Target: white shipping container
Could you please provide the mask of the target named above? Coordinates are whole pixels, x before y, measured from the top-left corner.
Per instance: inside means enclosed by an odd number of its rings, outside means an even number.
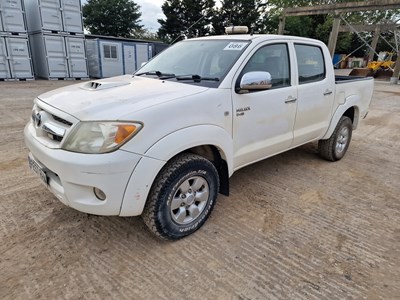
[[[26,33],[26,27],[24,17],[24,12],[22,4],[22,0],[0,0],[0,32],[24,33]]]
[[[61,5],[63,20],[63,31],[68,32],[79,33],[83,33],[83,27],[81,7],[81,1],[79,0],[61,0]]]
[[[69,77],[72,78],[87,78],[88,76],[87,61],[86,57],[85,40],[83,36],[79,37],[73,36],[65,36],[65,41],[67,52],[68,57],[68,61]]]
[[[33,74],[32,70],[31,57],[29,49],[28,39],[27,37],[11,36],[0,36],[0,79],[33,79]]]
[[[77,78],[88,78],[86,54],[85,51],[85,43],[84,36],[77,36],[36,33],[29,36],[32,52],[33,64],[36,76],[43,78],[52,79]]]
[[[33,33],[43,31],[55,33],[62,32],[83,33],[83,26],[80,0],[24,0],[26,11],[27,12],[26,16],[28,32]]]
[[[151,57],[149,54],[152,49],[150,45],[146,43],[131,41],[124,39],[98,38],[86,39],[89,74],[90,77],[99,78],[109,77],[127,74],[131,74],[140,67],[142,63],[148,61]]]
[[[9,66],[7,51],[6,46],[5,38],[0,36],[0,79],[6,79],[11,78],[11,74]]]

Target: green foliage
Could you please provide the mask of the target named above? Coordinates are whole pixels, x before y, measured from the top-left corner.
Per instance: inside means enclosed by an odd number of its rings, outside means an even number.
[[[286,17],[285,34],[315,38],[320,40],[328,44],[329,37],[332,27],[333,19],[332,15],[311,15],[313,16],[291,17]],[[264,32],[273,33],[277,33],[279,21],[279,17],[284,7],[291,7],[312,6],[326,4],[331,4],[343,2],[355,2],[359,1],[363,2],[363,0],[269,0],[264,2],[266,6],[263,12],[263,28]],[[341,15],[351,24],[373,24],[397,21],[400,17],[400,10],[393,10],[371,11],[346,13]],[[352,52],[359,47],[364,44],[359,36],[370,42],[373,33],[369,33],[363,32],[358,35],[354,33],[348,32],[339,34],[336,47],[336,53],[348,53]],[[377,51],[384,51],[391,48],[388,44],[380,39],[377,49]],[[364,46],[353,54],[361,57],[367,54],[369,50],[368,46]],[[390,40],[394,35],[388,35],[387,40]],[[340,23],[344,26],[344,21]]]
[[[314,23],[311,17],[307,16],[303,16],[301,17],[289,17],[286,19],[285,34],[297,36],[307,37],[311,37],[314,33],[315,28],[313,27]]]
[[[213,33],[216,34],[225,34],[225,27],[232,25],[236,25],[247,26],[250,31],[258,32],[260,28],[260,12],[258,9],[260,6],[261,0],[222,0],[221,3],[221,7],[214,10],[214,14],[212,19]]]
[[[191,37],[208,35],[211,31],[211,26],[210,26],[212,15],[212,11],[215,4],[215,0],[200,0],[196,1],[188,0],[166,0],[162,6],[162,10],[167,19],[158,19],[158,21],[161,26],[158,32],[159,37],[163,40],[171,43],[177,40],[182,34],[189,38]]]
[[[167,18],[158,21],[161,26],[158,32],[159,37],[166,41],[171,42],[177,40],[183,33],[187,38],[212,34],[224,34],[225,27],[231,25],[247,25],[251,31],[257,33],[277,33],[280,16],[284,7],[292,7],[311,6],[344,2],[354,2],[363,0],[238,0],[221,0],[219,7],[215,7],[215,0],[201,0],[197,1],[187,0],[166,0],[161,8]],[[316,15],[297,17],[286,17],[285,34],[319,39],[328,44],[334,18],[330,15]],[[382,11],[371,11],[346,13],[341,15],[351,24],[373,24],[397,21],[400,17],[400,10],[384,10]],[[337,53],[350,53],[363,44],[361,38],[355,33],[339,33],[336,49]],[[376,51],[389,50],[392,48],[381,38]],[[370,49],[366,46],[355,52],[355,55],[362,56],[368,53]],[[365,39],[370,41],[373,33],[359,33]],[[387,40],[393,43],[393,34],[385,34]]]
[[[121,37],[132,37],[137,30],[141,30],[142,26],[138,24],[140,20],[139,19],[141,15],[140,6],[130,0],[88,0],[82,9],[84,20],[84,24],[88,31],[92,34]]]
[[[151,41],[155,41],[159,40],[158,34],[147,29],[141,28],[133,31],[132,37],[136,38],[137,39],[147,40]]]

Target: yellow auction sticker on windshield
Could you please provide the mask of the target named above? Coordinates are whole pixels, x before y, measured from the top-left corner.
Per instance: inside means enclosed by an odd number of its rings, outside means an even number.
[[[248,43],[238,42],[231,42],[222,50],[230,50],[239,51],[243,49],[247,44]]]

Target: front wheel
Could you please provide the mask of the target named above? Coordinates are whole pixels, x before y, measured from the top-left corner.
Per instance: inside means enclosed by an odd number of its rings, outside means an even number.
[[[350,118],[346,116],[342,116],[337,125],[333,133],[329,139],[325,140],[320,140],[319,143],[318,148],[320,156],[325,159],[331,161],[337,161],[343,158],[349,146],[351,140],[352,134],[352,122]]]
[[[210,214],[215,204],[219,188],[219,180],[218,173],[214,165],[206,159],[200,156],[187,153],[183,153],[170,160],[157,176],[150,191],[142,216],[145,223],[152,232],[163,239],[176,240],[191,234],[202,226]]]

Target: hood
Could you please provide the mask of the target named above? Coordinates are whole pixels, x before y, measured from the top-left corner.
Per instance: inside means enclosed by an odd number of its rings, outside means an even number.
[[[40,100],[56,108],[81,120],[117,120],[121,117],[133,112],[137,111],[172,100],[189,96],[206,91],[208,88],[164,80],[127,75],[86,82],[57,89],[43,94],[38,97]]]

